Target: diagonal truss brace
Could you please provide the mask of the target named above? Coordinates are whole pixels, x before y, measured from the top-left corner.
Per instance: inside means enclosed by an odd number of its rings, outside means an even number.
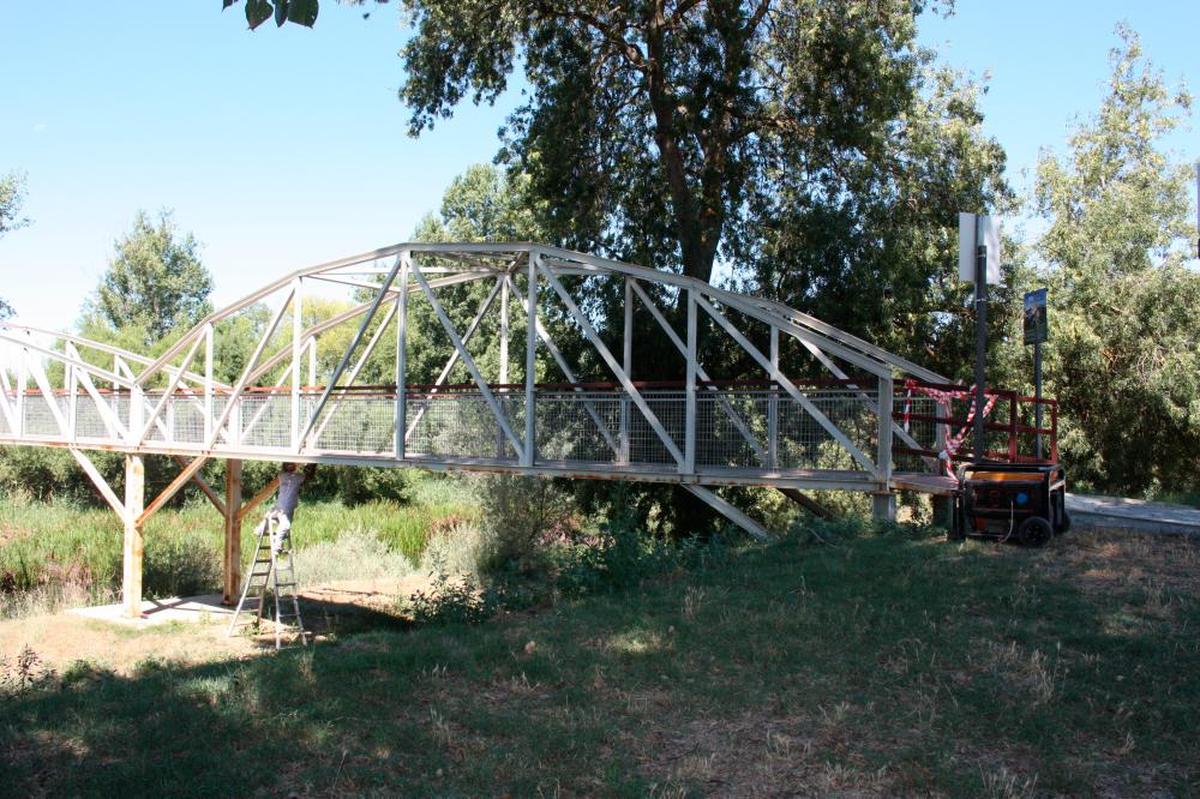
[[[684,455],[623,369],[596,332],[594,328],[550,269],[540,262],[540,255],[536,260],[540,272],[545,276],[589,341],[611,370],[669,452],[678,464],[682,465],[685,460]]]
[[[707,488],[693,484],[684,484],[683,487],[723,515],[732,522],[760,541],[770,541],[772,537],[761,525],[735,506]]]
[[[734,324],[702,296],[696,296],[697,303],[753,358],[767,371],[771,379],[782,386],[787,393],[799,404],[861,465],[867,470],[873,473],[877,471],[876,465],[801,392],[790,379],[786,376],[756,347],[741,333]]]
[[[496,399],[470,353],[466,348],[453,323],[449,318],[417,264],[413,261],[410,266],[413,275],[433,308],[447,335],[463,361],[505,435],[509,440],[519,461],[524,459],[525,447],[513,431],[506,415]]]
[[[501,283],[497,282],[481,304],[461,337],[465,348],[477,330],[498,293]],[[437,394],[437,388],[443,384],[448,378],[460,356],[459,352],[456,348],[450,355],[434,383],[430,394]],[[428,405],[421,405],[415,414],[413,421],[409,423],[405,431],[405,442],[411,436],[424,416]],[[406,388],[402,386],[398,386],[397,390],[402,392]]]
[[[103,476],[88,457],[81,450],[71,447],[69,451],[103,497],[117,514],[120,517],[124,518],[125,514],[124,504],[109,485]]]
[[[733,407],[732,403],[713,386],[709,386],[708,390],[716,394],[723,409],[746,442],[754,451],[764,465],[768,463],[768,455],[739,412]],[[664,317],[657,305],[635,278],[629,278],[629,284],[675,347],[686,359],[689,349]],[[696,368],[697,377],[702,381],[710,381],[710,376],[697,361]]]
[[[795,337],[810,353],[836,377],[841,380],[849,380],[847,373],[843,370],[822,350],[814,344],[800,337]],[[859,398],[869,410],[879,416],[879,404],[856,384],[850,383],[847,388],[857,390]],[[923,448],[907,431],[900,427],[893,425],[893,431],[896,437],[900,438],[905,444],[915,449]],[[926,457],[922,460],[935,471],[937,467],[936,459]]]
[[[569,383],[579,383],[578,378],[538,317],[534,319],[537,334],[549,351]],[[585,409],[608,445],[619,458],[621,452],[621,448],[600,416],[593,402],[589,399],[584,399],[583,404]],[[520,304],[525,305],[525,298],[510,276],[506,276],[509,288]],[[583,389],[575,388],[575,393],[583,393]]]
[[[380,305],[389,291],[407,255],[403,254],[398,257],[363,318],[358,329],[349,344],[316,406],[312,410],[303,431],[298,437],[298,441],[306,440],[313,429],[330,396],[346,369],[352,356],[374,317]]]

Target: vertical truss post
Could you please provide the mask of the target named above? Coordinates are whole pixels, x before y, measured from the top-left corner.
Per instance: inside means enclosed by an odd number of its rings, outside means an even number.
[[[302,342],[303,326],[302,317],[303,311],[302,280],[298,277],[293,280],[293,295],[292,302],[293,308],[291,354],[292,359],[291,378],[290,437],[291,449],[298,451],[301,444],[299,437],[301,404],[300,397],[302,370]]]
[[[632,317],[634,299],[632,277],[624,276],[624,299],[623,352],[622,367],[626,374],[632,376],[633,316]],[[620,433],[619,438],[620,444],[619,463],[628,464],[630,460],[630,398],[626,395],[620,400]]]
[[[112,391],[111,405],[115,419],[120,419],[120,384],[115,378],[111,385]],[[113,362],[113,374],[118,376],[122,373],[123,361],[119,355],[114,355]],[[127,435],[133,435],[131,429]],[[128,427],[132,428],[131,423]]]
[[[948,422],[937,421],[935,425],[935,437],[934,448],[937,453],[937,459],[935,463],[935,471],[940,475],[944,470],[942,464],[948,462],[941,459],[946,450],[949,425]],[[936,399],[934,403],[934,416],[946,419],[950,418],[952,410],[949,400]]]
[[[501,289],[500,328],[499,370],[498,381],[505,387],[509,381],[509,291],[507,275],[503,275],[498,278]],[[502,388],[502,391],[507,391],[507,388]]]
[[[204,332],[205,344],[205,365],[203,389],[204,405],[204,437],[206,441],[211,439],[213,431],[214,401],[214,333],[213,323],[206,324]]]
[[[226,605],[234,604],[239,597],[241,585],[242,461],[235,459],[226,460],[225,487],[223,583],[222,603]]]
[[[65,385],[68,391],[68,439],[73,442],[76,440],[78,404],[76,369],[73,364],[68,364],[66,368],[65,381]]]
[[[525,446],[521,465],[532,468],[536,459],[536,427],[535,422],[536,378],[535,370],[538,284],[537,268],[540,254],[532,250],[528,257],[528,281],[526,301],[527,308],[525,374]]]
[[[141,614],[144,543],[142,526],[137,522],[144,509],[144,464],[142,456],[130,454],[125,456],[125,487],[124,516],[122,596],[125,613],[132,618],[139,618]]]
[[[680,471],[687,474],[696,473],[696,442],[697,410],[696,384],[697,362],[697,339],[698,335],[697,310],[694,290],[688,288],[687,293],[687,349],[685,427],[685,443],[684,460],[680,467]]]
[[[768,402],[768,448],[767,467],[771,469],[778,468],[779,407],[778,393],[779,389],[772,380]],[[779,372],[779,328],[773,324],[770,329],[770,350],[769,355],[772,372]]]
[[[306,439],[315,426],[331,395],[350,362],[354,353],[373,320],[378,309],[395,281],[404,259],[399,256],[378,291],[332,375],[320,398],[308,416],[308,420],[298,440]]]
[[[497,278],[501,294],[500,325],[499,356],[499,371],[498,376],[500,400],[502,407],[507,406],[509,359],[508,347],[509,343],[509,293],[508,276],[507,272]],[[504,438],[501,430],[497,429],[495,438],[497,458],[503,457]]]
[[[894,422],[893,417],[893,401],[894,383],[892,377],[880,377],[878,381],[878,432],[876,465],[877,469],[877,478],[885,491],[891,478],[892,468],[892,450]]]
[[[395,431],[394,452],[396,459],[401,460],[405,458],[407,432],[406,359],[407,302],[409,285],[409,269],[411,257],[410,252],[403,252],[400,258],[401,269],[399,277],[400,288],[396,300],[396,341],[395,374],[396,389],[395,404]]]
[[[894,387],[893,378],[880,376],[878,382],[878,402],[877,477],[879,484],[873,496],[873,518],[885,521],[894,521],[896,517],[896,497],[890,490],[890,481],[892,469],[893,411],[893,397]]]
[[[140,385],[133,383],[130,389],[129,427],[128,428],[130,446],[138,446],[148,433],[148,429],[139,439],[139,433],[142,429],[145,402],[144,391]]]
[[[28,378],[28,364],[29,352],[27,348],[22,347],[18,359],[17,390],[16,402],[17,424],[16,432],[19,437],[25,437],[25,409]]]
[[[308,364],[308,386],[317,386],[317,336],[313,335],[309,340],[307,344]]]

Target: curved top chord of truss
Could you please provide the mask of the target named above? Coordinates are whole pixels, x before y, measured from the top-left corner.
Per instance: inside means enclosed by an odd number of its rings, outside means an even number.
[[[0,442],[190,457],[192,474],[207,457],[262,459],[480,470],[674,482],[690,485],[744,484],[882,491],[898,485],[897,458],[910,473],[939,471],[938,456],[954,438],[936,393],[913,394],[906,381],[945,385],[942,376],[781,303],[724,289],[676,274],[548,246],[524,243],[405,243],[298,270],[209,315],[154,358],[76,336],[0,322]],[[697,345],[702,332],[724,338],[744,362],[758,365],[760,376],[710,374]],[[577,301],[579,281],[612,283],[604,296],[625,298],[602,308]],[[809,358],[828,374],[823,380],[795,379],[779,366]],[[639,361],[639,340],[657,339],[656,353],[677,353],[675,364]],[[408,322],[417,310],[426,315],[419,333]]]

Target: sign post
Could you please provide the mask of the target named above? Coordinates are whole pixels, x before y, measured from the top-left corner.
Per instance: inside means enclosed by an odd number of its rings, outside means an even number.
[[[1041,288],[1024,294],[1023,341],[1025,345],[1033,344],[1034,348],[1035,421],[1035,425],[1038,431],[1035,435],[1036,445],[1036,456],[1039,461],[1043,459],[1042,438],[1041,431],[1042,425],[1042,367],[1041,346],[1048,338],[1047,288]]]
[[[999,226],[990,216],[964,213],[959,213],[959,275],[961,280],[974,283],[974,301],[976,313],[975,356],[974,377],[975,381],[974,448],[975,463],[983,462],[985,454],[985,427],[984,412],[986,397],[986,344],[988,283],[1000,284],[1000,259]]]

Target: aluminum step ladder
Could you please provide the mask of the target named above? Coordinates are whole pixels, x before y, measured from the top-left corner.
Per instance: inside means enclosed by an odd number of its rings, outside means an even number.
[[[293,620],[296,632],[302,645],[308,645],[301,617],[290,535],[283,537],[277,548],[272,544],[278,523],[275,513],[269,513],[258,528],[255,549],[236,610],[227,631],[227,636],[233,636],[243,615],[260,628],[268,605],[268,593],[274,609],[274,625],[275,649],[282,647],[282,632],[285,625]]]

